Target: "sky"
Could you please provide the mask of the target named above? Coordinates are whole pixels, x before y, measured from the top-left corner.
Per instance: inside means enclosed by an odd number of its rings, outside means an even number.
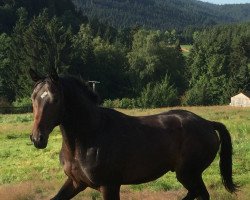
[[[250,3],[250,0],[201,0],[201,1],[217,4],[235,4],[246,3]]]

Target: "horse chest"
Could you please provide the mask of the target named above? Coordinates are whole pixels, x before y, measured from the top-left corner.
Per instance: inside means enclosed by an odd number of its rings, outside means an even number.
[[[79,185],[82,181],[83,182],[87,184],[91,187],[93,184],[84,173],[82,169],[81,168],[80,162],[76,159],[72,157],[64,157],[63,162],[63,168],[65,173],[73,182],[75,186]]]
[[[82,152],[75,152],[75,154],[66,154],[68,153],[62,151],[61,154],[61,158],[63,162],[64,171],[74,182],[78,184],[81,182],[83,182],[87,184],[91,187],[99,186],[98,185],[98,183],[101,182],[101,173],[99,173],[101,168],[101,163],[99,159],[99,150],[95,148],[91,148],[87,150]]]

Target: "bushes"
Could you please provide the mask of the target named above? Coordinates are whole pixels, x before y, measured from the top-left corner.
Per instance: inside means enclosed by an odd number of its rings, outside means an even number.
[[[25,98],[19,99],[11,104],[6,100],[5,100],[2,98],[0,98],[0,113],[3,114],[12,114],[25,113],[32,112],[32,104],[30,98]]]
[[[27,98],[17,99],[15,102],[14,101],[12,105],[15,107],[32,107],[32,103],[31,99],[26,97]]]
[[[122,98],[124,99],[120,99],[110,100],[111,99],[106,100],[103,102],[103,106],[109,108],[119,108],[128,109],[128,108],[130,109],[138,107],[137,101],[136,99]]]
[[[161,82],[157,82],[156,84],[149,83],[143,90],[139,99],[139,106],[143,108],[154,108],[158,107],[171,106],[176,105],[178,101],[178,97],[177,90],[173,85],[170,85],[170,79],[167,75]]]
[[[145,88],[142,91],[139,97],[135,99],[131,99],[127,98],[113,100],[105,100],[103,104],[104,107],[115,108],[153,108],[160,107],[177,105],[178,101],[178,96],[177,89],[172,85],[170,85],[168,76],[167,76],[160,82],[156,82],[155,84],[151,83],[147,84]]]

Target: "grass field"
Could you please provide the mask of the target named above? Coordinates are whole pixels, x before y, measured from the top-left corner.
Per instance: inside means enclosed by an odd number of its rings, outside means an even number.
[[[51,134],[47,148],[43,150],[39,150],[34,147],[29,140],[29,133],[30,133],[33,119],[31,114],[20,114],[18,115],[0,115],[0,200],[37,200],[48,199],[56,193],[63,183],[66,177],[59,163],[58,155],[61,145],[61,136],[58,127]],[[224,106],[225,107],[190,107],[184,108],[204,117],[211,120],[223,122],[228,128],[232,136],[234,148],[234,179],[241,187],[237,195],[229,195],[222,186],[219,173],[218,157],[205,172],[203,177],[211,193],[212,199],[231,200],[245,200],[250,199],[250,108],[236,108]],[[122,187],[121,198],[124,199],[181,199],[186,192],[177,181],[174,173],[169,173],[157,180],[146,184]],[[146,115],[153,114],[169,110],[169,108],[161,108],[163,109],[139,110],[119,110],[130,115]],[[100,194],[92,190],[88,190],[73,199],[101,199]]]

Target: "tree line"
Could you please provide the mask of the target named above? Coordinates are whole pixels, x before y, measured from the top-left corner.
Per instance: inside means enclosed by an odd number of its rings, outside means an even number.
[[[178,32],[174,30],[169,31],[151,30],[138,27],[121,29],[115,29],[96,20],[89,20],[76,12],[73,16],[78,21],[68,22],[68,12],[58,16],[49,9],[40,9],[31,18],[27,7],[16,8],[16,20],[11,30],[1,31],[0,38],[0,104],[25,105],[30,103],[30,96],[33,85],[28,75],[28,71],[31,67],[43,74],[48,74],[54,67],[62,75],[71,74],[85,81],[96,80],[101,82],[96,88],[105,106],[130,108],[135,107],[155,107],[181,105],[211,105],[228,103],[230,96],[240,91],[250,90],[249,68],[250,58],[250,24],[248,23],[211,27],[195,33],[193,38],[194,42],[190,55],[186,59],[182,54]]]

